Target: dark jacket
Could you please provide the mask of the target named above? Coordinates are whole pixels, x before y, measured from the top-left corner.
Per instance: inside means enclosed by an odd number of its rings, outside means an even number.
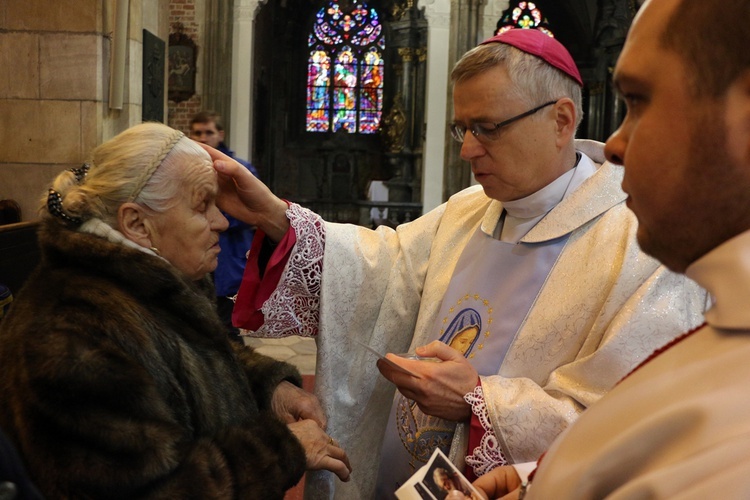
[[[246,255],[251,246],[255,231],[254,227],[233,217],[225,212],[221,212],[229,223],[228,228],[219,234],[219,242],[221,250],[218,259],[218,265],[213,274],[217,297],[223,297],[235,295],[239,290],[247,260]],[[236,160],[248,169],[257,178],[259,173],[250,163],[235,157],[233,152],[223,142],[219,145],[218,150]]]
[[[0,330],[0,424],[24,457],[30,474],[42,493],[51,498],[282,498],[285,490],[297,483],[305,469],[304,451],[287,427],[270,413],[270,397],[277,384],[284,379],[300,384],[300,376],[292,366],[231,345],[214,310],[211,281],[191,282],[161,258],[61,227],[54,221],[44,221],[39,234],[43,261],[18,294]]]

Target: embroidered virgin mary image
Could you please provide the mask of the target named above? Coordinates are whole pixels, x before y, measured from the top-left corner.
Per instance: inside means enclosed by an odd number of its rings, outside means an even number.
[[[481,316],[475,309],[468,308],[463,310],[456,315],[444,333],[439,340],[460,352],[467,358],[475,346],[482,328],[482,321]]]

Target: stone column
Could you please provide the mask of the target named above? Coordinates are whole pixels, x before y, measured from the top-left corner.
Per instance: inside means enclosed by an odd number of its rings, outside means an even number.
[[[425,140],[423,150],[423,190],[422,195],[424,213],[443,203],[443,174],[445,166],[446,142],[448,135],[446,123],[448,118],[449,81],[450,23],[451,5],[450,0],[420,0],[419,6],[425,9],[425,16],[428,21],[427,48],[427,67],[426,90],[427,100],[425,120],[426,124]]]
[[[481,38],[478,30],[482,24],[484,0],[452,0],[454,13],[451,17],[452,49],[450,62],[451,68],[463,54],[477,45]],[[472,177],[470,165],[460,158],[461,144],[449,137],[446,126],[447,145],[446,150],[446,168],[444,176],[443,199],[447,199],[451,195],[471,185]],[[448,109],[446,122],[452,119],[452,97],[448,102]],[[448,85],[449,96],[452,95],[452,87]]]
[[[595,27],[593,54],[596,60],[593,76],[588,80],[589,84],[588,126],[587,137],[593,139],[604,141],[619,125],[623,112],[611,86],[612,74],[616,62],[625,40],[627,32],[637,9],[635,0],[604,0],[601,4]]]
[[[265,4],[267,0],[235,0],[232,51],[231,115],[230,119],[233,148],[239,158],[251,158],[252,146],[252,110],[253,82],[254,24],[256,15],[261,5]]]
[[[416,123],[417,117],[421,116],[426,104],[424,97],[424,79],[420,80],[420,66],[424,66],[426,60],[421,56],[426,50],[427,22],[422,12],[410,0],[405,3],[403,8],[394,12],[394,20],[390,23],[391,33],[389,44],[394,48],[397,58],[393,65],[396,82],[393,106],[384,120],[384,130],[387,136],[388,150],[386,156],[390,169],[394,175],[386,184],[389,189],[389,201],[400,202],[419,202],[421,197],[421,176],[416,173],[423,142],[422,133],[422,123]]]
[[[204,50],[201,58],[203,63],[202,108],[213,110],[220,114],[227,128],[225,141],[230,145],[234,144],[232,138],[231,119],[232,49],[234,0],[206,0],[205,33],[203,44]]]

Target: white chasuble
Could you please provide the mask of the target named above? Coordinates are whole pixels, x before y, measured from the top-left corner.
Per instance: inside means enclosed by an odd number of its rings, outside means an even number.
[[[497,372],[481,378],[487,410],[500,450],[510,463],[536,460],[565,427],[654,349],[701,322],[705,293],[683,276],[674,275],[640,252],[635,240],[637,221],[625,205],[626,195],[621,191],[622,169],[605,162],[584,183],[574,187],[587,158],[603,163],[602,144],[578,140],[575,147],[584,154],[565,198],[537,223],[533,213],[516,213],[513,206],[488,199],[479,186],[467,188],[436,209],[394,230],[383,226],[376,231],[350,225],[327,223],[309,213],[307,218],[297,215],[305,210],[289,208],[290,220],[298,235],[295,251],[276,290],[263,305],[265,323],[256,335],[276,337],[318,331],[315,390],[328,417],[328,430],[348,453],[354,471],[349,482],[343,483],[328,471],[307,471],[306,498],[347,500],[379,498],[375,492],[383,438],[389,423],[393,442],[404,451],[391,410],[395,388],[381,376],[371,355],[357,342],[363,342],[382,352],[403,352],[441,337],[440,328],[448,329],[457,312],[441,326],[447,314],[441,309],[479,288],[449,291],[456,267],[480,226],[485,235],[492,235],[504,208],[508,212],[500,240],[526,231],[522,245],[544,244],[567,236],[567,241],[533,303],[531,311],[511,335],[509,348]],[[465,421],[454,432],[450,458],[461,468],[467,452]],[[498,338],[499,299],[486,296],[493,308],[489,339]],[[386,469],[397,469],[399,458],[384,455],[382,462]],[[478,350],[479,339],[469,351],[473,363],[488,347]],[[322,274],[309,271],[322,262]],[[478,331],[487,331],[487,317]],[[394,487],[383,497],[392,499]],[[462,329],[458,319],[453,328]],[[499,278],[496,287],[506,284]]]
[[[569,235],[534,244],[516,242],[565,197],[596,170],[587,156],[579,167],[570,170],[548,185],[530,196],[507,204],[508,216],[505,225],[513,229],[510,241],[500,241],[478,227],[460,256],[430,335],[461,352],[472,364],[480,376],[496,375],[512,342],[564,247]],[[381,454],[382,460],[377,484],[383,496],[393,491],[428,460],[436,447],[449,454],[456,423],[422,413],[416,403],[397,392],[392,406]],[[494,233],[501,234],[504,225],[502,218]]]
[[[433,337],[460,351],[469,359],[480,375],[493,375],[497,373],[510,344],[527,314],[567,240],[567,235],[551,242],[536,244],[515,244],[497,240],[478,229],[461,255],[433,328]],[[392,492],[428,460],[436,447],[448,454],[456,423],[423,414],[414,401],[407,399],[397,392],[391,412],[381,455],[388,462],[381,464],[378,486],[384,495]]]

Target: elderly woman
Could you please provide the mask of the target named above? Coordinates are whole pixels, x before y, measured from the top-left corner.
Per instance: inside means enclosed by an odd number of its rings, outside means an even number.
[[[19,293],[0,330],[0,425],[20,450],[31,475],[43,494],[51,498],[282,498],[286,489],[297,483],[306,467],[333,470],[345,481],[349,476],[348,457],[322,429],[326,421],[314,397],[297,388],[301,378],[293,366],[230,345],[212,302],[213,292],[208,274],[217,266],[218,234],[228,225],[215,203],[218,193],[217,175],[206,152],[181,133],[158,123],[135,126],[94,150],[91,164],[58,175],[49,191],[39,236],[44,259]]]

